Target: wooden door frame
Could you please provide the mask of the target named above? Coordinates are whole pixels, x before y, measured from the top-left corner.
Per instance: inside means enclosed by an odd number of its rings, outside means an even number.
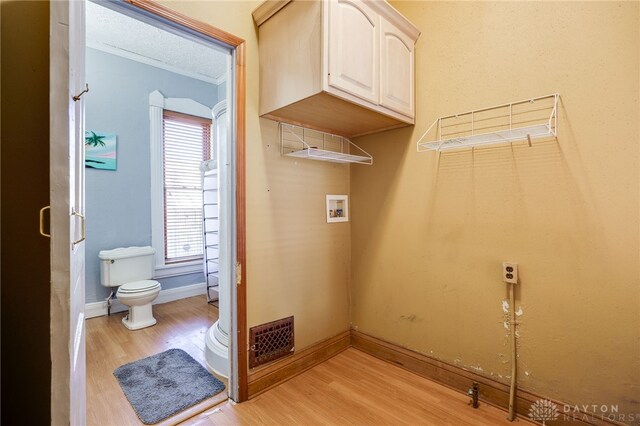
[[[124,0],[129,4],[157,16],[217,40],[230,46],[235,52],[235,80],[236,102],[235,108],[236,164],[236,256],[239,267],[235,272],[240,274],[239,285],[236,285],[236,316],[238,371],[238,403],[248,400],[248,381],[246,313],[246,186],[246,61],[246,49],[244,40],[208,24],[199,21],[149,0]]]

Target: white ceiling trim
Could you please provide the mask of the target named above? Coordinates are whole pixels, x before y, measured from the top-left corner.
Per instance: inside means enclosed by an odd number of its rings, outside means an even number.
[[[125,50],[99,43],[92,42],[87,40],[86,46],[93,49],[131,60],[171,72],[177,74],[212,84],[219,85],[226,81],[226,75],[223,75],[217,78],[213,78],[179,68],[154,59]]]

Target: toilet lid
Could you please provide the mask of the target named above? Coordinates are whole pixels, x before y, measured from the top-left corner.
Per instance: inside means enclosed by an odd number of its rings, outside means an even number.
[[[147,291],[158,287],[161,285],[157,281],[153,280],[142,280],[140,281],[130,282],[123,285],[119,287],[118,292],[123,293],[137,293]]]

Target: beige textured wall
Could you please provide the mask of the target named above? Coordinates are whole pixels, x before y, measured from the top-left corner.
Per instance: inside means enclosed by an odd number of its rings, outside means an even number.
[[[250,13],[262,2],[255,1],[164,1],[164,5],[198,20],[211,24],[246,40],[247,72],[247,239],[248,325],[252,326],[291,315],[295,316],[296,350],[298,350],[348,329],[348,282],[350,271],[350,224],[325,224],[325,194],[349,194],[349,166],[281,157],[277,123],[258,117],[259,95],[259,72],[257,30]]]
[[[373,167],[352,167],[352,322],[359,330],[508,383],[509,350],[501,303],[507,297],[506,284],[501,282],[501,262],[506,259],[520,263],[521,283],[517,293],[517,307],[523,308],[519,329],[519,385],[524,389],[576,404],[619,404],[620,412],[640,413],[639,144],[639,3],[578,2],[395,2],[391,3],[423,31],[417,46],[417,118],[415,128],[387,132],[356,140],[376,159]],[[529,147],[525,144],[443,153],[415,153],[415,141],[438,116],[556,92],[560,92],[559,138]]]

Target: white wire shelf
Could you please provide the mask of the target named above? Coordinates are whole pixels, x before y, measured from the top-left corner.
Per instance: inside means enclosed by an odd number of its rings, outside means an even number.
[[[352,163],[369,165],[373,165],[373,157],[368,153],[345,137],[285,123],[279,123],[280,128],[281,148],[281,154],[287,156],[312,160],[333,162],[338,163]]]
[[[215,159],[202,162],[200,166],[201,174],[202,198],[202,225],[203,257],[204,271],[206,282],[206,291],[208,303],[212,303],[218,300],[219,280],[219,228],[220,219],[218,211],[219,202],[217,161]]]
[[[438,118],[421,137],[417,142],[417,151],[422,152],[430,150],[440,151],[485,145],[492,145],[527,140],[530,146],[533,140],[550,137],[555,137],[557,133],[557,112],[559,93],[550,95],[514,102],[442,117]],[[427,140],[429,135],[433,136],[433,140]]]

